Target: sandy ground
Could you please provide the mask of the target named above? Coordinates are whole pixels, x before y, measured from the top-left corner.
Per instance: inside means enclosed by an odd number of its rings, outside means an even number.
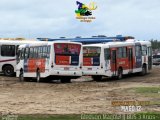
[[[71,114],[94,113],[121,113],[122,111],[112,106],[110,102],[115,101],[160,101],[160,93],[157,93],[157,98],[145,96],[128,90],[130,88],[146,86],[147,87],[156,86],[160,87],[160,67],[154,67],[150,74],[144,76],[140,76],[134,75],[128,76],[121,80],[109,80],[105,78],[103,82],[98,82],[92,81],[91,77],[83,77],[76,80],[72,80],[72,83],[64,84],[57,82],[48,83],[42,82],[44,83],[28,82],[19,82],[17,78],[13,77],[4,77],[2,74],[0,77],[0,113],[5,114]],[[143,107],[143,111],[160,111],[160,105],[151,105]]]

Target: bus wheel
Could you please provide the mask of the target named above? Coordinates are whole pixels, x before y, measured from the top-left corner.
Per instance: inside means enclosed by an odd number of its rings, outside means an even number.
[[[24,81],[23,71],[20,71],[19,77],[19,81],[22,82]]]
[[[40,82],[40,71],[39,70],[37,71],[36,80],[38,82]]]
[[[123,72],[121,68],[118,69],[118,74],[117,79],[119,80],[123,78]]]
[[[101,81],[102,80],[102,76],[95,75],[91,77],[93,78],[92,79],[95,81]]]
[[[147,70],[146,65],[143,65],[141,74],[142,76],[146,74]]]
[[[71,79],[69,78],[61,78],[61,83],[71,83]]]
[[[8,65],[3,68],[3,73],[7,76],[13,76],[14,74],[14,68],[10,65]]]
[[[23,70],[21,70],[19,76],[19,81],[21,82],[25,81],[29,81],[30,79],[31,78],[25,77],[24,76]]]

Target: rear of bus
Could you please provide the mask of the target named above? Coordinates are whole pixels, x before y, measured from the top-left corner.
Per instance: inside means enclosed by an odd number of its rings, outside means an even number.
[[[1,40],[0,43],[0,72],[2,72],[5,74],[3,75],[10,76],[14,76],[15,74],[16,58],[18,45],[19,45],[17,41],[5,40]]]
[[[145,74],[150,70],[152,69],[152,49],[151,42],[147,41],[137,41],[140,42],[140,43],[142,47],[142,63],[143,67],[142,68],[142,73],[144,68],[144,74]]]
[[[98,45],[84,45],[83,48],[83,72],[82,74],[85,75],[91,75],[94,79],[94,77],[98,77],[100,80],[100,78],[103,74],[103,65],[101,51],[102,53],[102,48],[101,46],[97,44]]]
[[[51,66],[51,74],[54,75],[58,76],[62,76],[62,78],[66,77],[66,76],[70,78],[77,78],[81,76],[82,76],[82,69],[81,71],[82,65],[82,45],[81,43],[71,42],[54,42],[54,48],[53,46],[54,55],[52,59]]]

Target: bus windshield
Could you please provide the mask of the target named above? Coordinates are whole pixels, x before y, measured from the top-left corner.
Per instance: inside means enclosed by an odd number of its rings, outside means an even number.
[[[99,47],[83,47],[83,65],[86,66],[99,66],[100,64],[100,58],[101,48]]]
[[[54,45],[55,57],[55,61],[56,65],[78,65],[79,63],[79,56],[80,54],[81,46],[80,44],[66,43],[55,43]]]

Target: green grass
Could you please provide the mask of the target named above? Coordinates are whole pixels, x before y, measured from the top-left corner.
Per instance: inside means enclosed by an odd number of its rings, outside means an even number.
[[[25,115],[27,116],[22,116],[18,117],[18,120],[80,120],[80,116],[78,115],[27,115],[29,116]]]
[[[146,97],[148,100],[150,97],[150,103],[148,104],[153,105],[160,105],[160,87],[135,87],[137,88],[132,88],[128,89],[128,92],[136,93],[137,95],[137,93],[141,95],[139,96]]]
[[[132,88],[128,90],[131,92],[132,92],[140,94],[145,97],[151,97],[149,98],[159,99],[160,97],[160,87],[135,87],[137,88]]]
[[[17,120],[80,120],[80,115],[18,115],[18,116]],[[0,119],[1,120],[1,118],[6,119],[5,118],[3,115],[2,117],[0,117]]]
[[[136,88],[132,88],[138,93],[155,93],[160,95],[160,87],[138,87]]]
[[[147,113],[140,113],[125,115],[118,115],[121,116],[121,117],[113,119],[110,118],[110,119],[106,117],[105,119],[103,116],[103,114],[88,114],[86,115],[94,116],[94,118],[92,119],[81,119],[81,115],[18,115],[18,119],[16,120],[124,120],[124,116],[125,118],[125,120],[152,120],[150,119],[155,120],[160,120],[160,114],[158,113],[153,112],[149,112]],[[106,114],[104,115],[111,116],[116,116],[116,112],[115,114]],[[96,116],[101,116],[101,119],[100,117],[96,119]]]

